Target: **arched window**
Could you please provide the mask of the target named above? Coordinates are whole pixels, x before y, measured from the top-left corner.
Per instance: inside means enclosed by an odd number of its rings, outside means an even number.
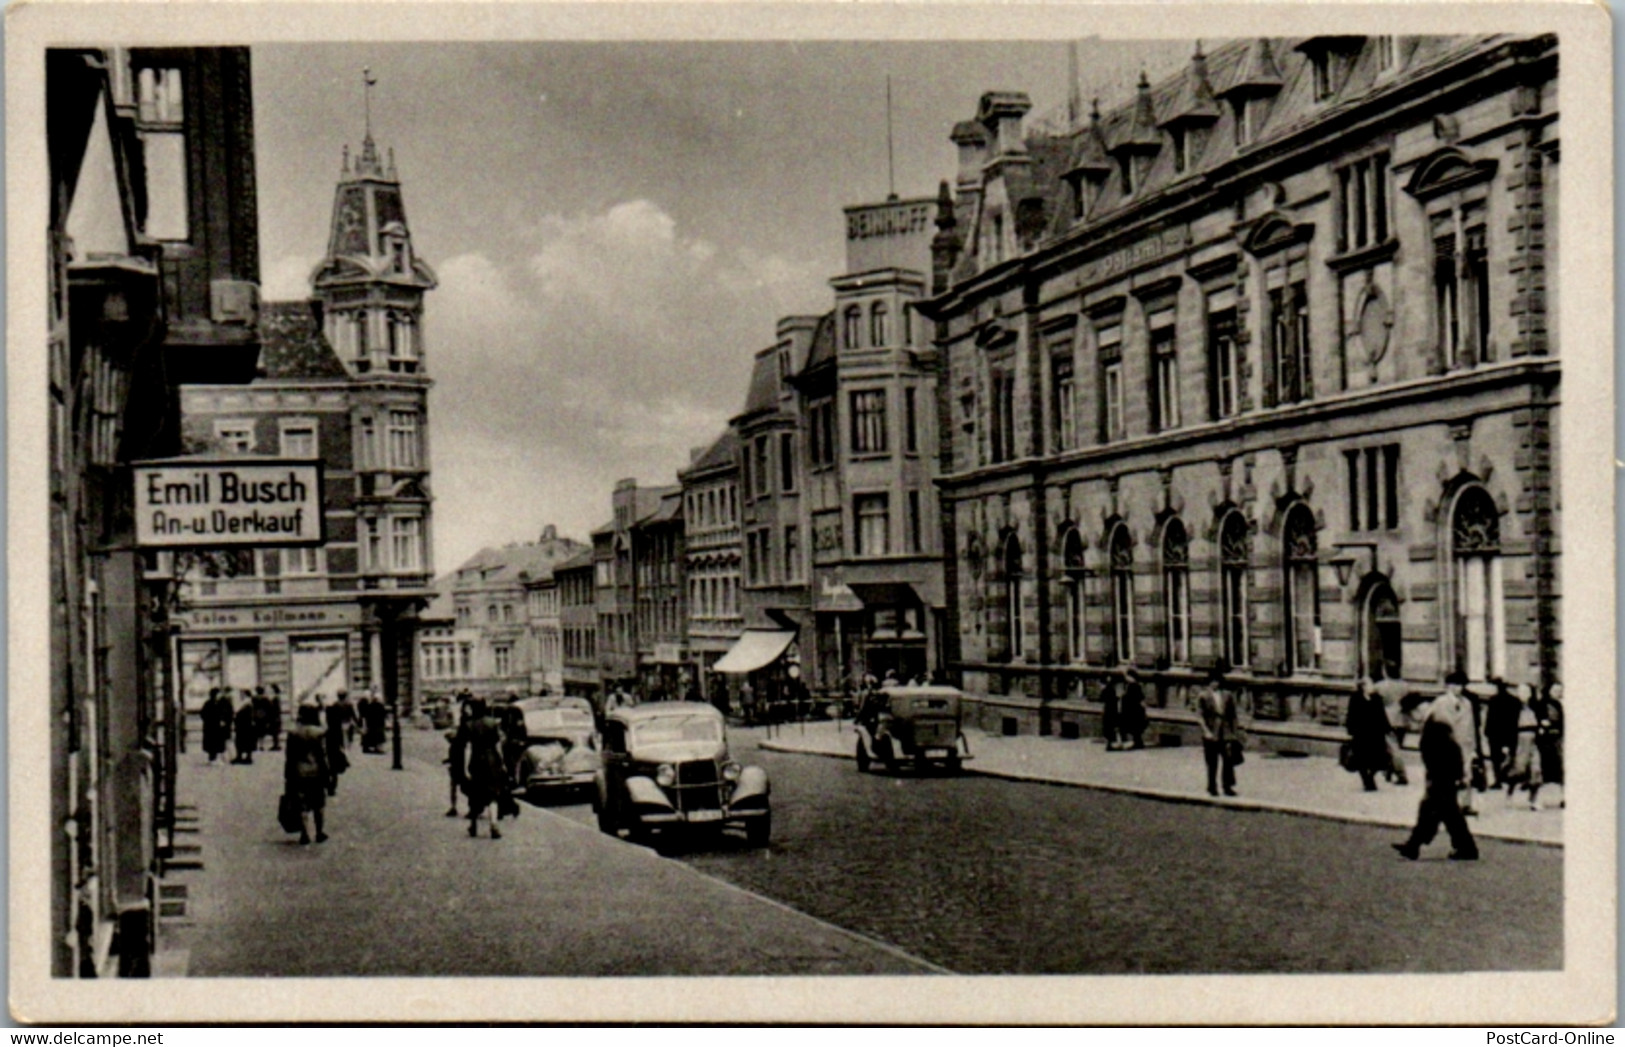
[[[1288,511],[1283,531],[1284,609],[1288,666],[1291,671],[1317,668],[1320,645],[1320,618],[1316,526],[1313,514],[1306,505],[1299,503]]]
[[[843,318],[843,344],[845,348],[852,349],[860,347],[860,339],[862,319],[862,309],[858,304],[852,304],[845,310]]]
[[[877,348],[886,345],[888,340],[887,323],[888,308],[884,301],[875,301],[870,307],[870,345]]]
[[[1189,644],[1190,631],[1189,612],[1189,558],[1188,537],[1182,522],[1176,518],[1168,520],[1163,531],[1161,564],[1166,656],[1171,665],[1188,663],[1190,657]]]
[[[1081,535],[1076,528],[1070,528],[1063,542],[1063,562],[1067,607],[1067,651],[1070,661],[1081,662],[1086,661],[1085,634],[1085,615],[1086,599],[1084,569],[1084,543]]]
[[[1022,655],[1023,639],[1021,598],[1022,562],[1022,549],[1017,535],[1010,533],[1004,543],[1001,558],[1003,593],[1002,598],[1002,610],[1007,632],[1007,655],[1010,660],[1018,659]]]
[[[1452,517],[1452,591],[1455,665],[1474,682],[1504,674],[1505,660],[1502,565],[1500,554],[1499,511],[1487,491],[1475,485],[1460,493]]]
[[[1374,681],[1402,679],[1402,636],[1398,600],[1392,587],[1386,579],[1378,579],[1371,585],[1366,594],[1362,611],[1361,673]]]
[[[1223,518],[1220,530],[1221,609],[1224,659],[1233,667],[1248,664],[1248,615],[1250,546],[1247,523],[1240,513],[1233,510]]]
[[[1111,660],[1118,663],[1131,662],[1134,655],[1133,602],[1133,555],[1132,540],[1126,527],[1120,523],[1113,530],[1109,544],[1112,622],[1112,641]]]

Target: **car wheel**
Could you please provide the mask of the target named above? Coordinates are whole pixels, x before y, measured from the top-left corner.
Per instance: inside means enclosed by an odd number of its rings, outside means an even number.
[[[771,811],[763,814],[760,818],[749,821],[746,825],[746,839],[748,844],[753,847],[767,847],[771,834]]]
[[[957,775],[961,773],[962,769],[962,761],[958,756],[954,756],[947,759],[944,765],[945,772],[950,775]]]
[[[869,773],[871,763],[868,751],[864,744],[863,740],[859,738],[856,743],[856,748],[855,757],[858,770],[862,773]]]

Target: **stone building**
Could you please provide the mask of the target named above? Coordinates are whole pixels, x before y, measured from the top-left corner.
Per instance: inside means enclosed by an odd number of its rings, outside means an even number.
[[[149,976],[160,928],[160,884],[172,860],[178,818],[175,767],[186,727],[173,690],[174,580],[163,557],[136,547],[134,462],[181,454],[180,397],[190,383],[247,383],[258,365],[258,235],[250,58],[247,48],[75,48],[49,48],[44,57],[49,209],[47,254],[48,453],[36,465],[48,486],[49,680],[49,843],[50,904],[50,971],[54,978]]]
[[[687,616],[686,641],[690,659],[696,670],[701,693],[711,696],[716,686],[727,682],[712,670],[717,660],[730,649],[742,632],[741,589],[742,538],[739,523],[739,446],[736,432],[729,427],[708,447],[699,451],[688,468],[677,473],[684,497],[684,548],[687,582]]]
[[[686,695],[697,679],[686,649],[687,612],[684,503],[680,486],[664,487],[654,510],[635,522],[631,532],[634,576],[634,623],[639,681],[644,695],[677,698]]]
[[[564,694],[593,699],[602,693],[597,650],[598,627],[595,576],[595,549],[588,548],[557,564],[552,571],[558,591],[562,654],[562,690]]]
[[[639,550],[640,525],[652,521],[659,514],[666,497],[680,494],[678,486],[639,487],[635,479],[623,479],[617,483],[612,495],[612,519],[592,533],[597,611],[596,645],[599,688],[606,689],[619,685],[637,687],[642,682],[640,649],[645,640],[640,634],[639,567],[650,562]],[[682,581],[675,581],[679,594]]]
[[[1367,675],[1398,691],[1436,691],[1448,670],[1544,686],[1560,676],[1557,291],[1560,150],[1556,37],[1334,37],[1235,40],[1195,54],[1177,77],[1139,87],[1067,133],[1022,134],[1025,95],[991,92],[955,134],[962,160],[952,207],[941,216],[935,277],[945,289],[927,304],[944,358],[940,487],[954,661],[968,691],[986,700],[995,718],[1031,729],[1086,729],[1100,679],[1137,665],[1164,730],[1188,723],[1193,682],[1211,665],[1227,667],[1263,742],[1297,746],[1337,721],[1356,677]]]
[[[393,157],[381,157],[369,129],[353,164],[347,148],[334,202],[327,256],[314,270],[309,301],[266,303],[261,323],[264,345],[259,376],[247,386],[195,385],[185,391],[182,410],[188,452],[319,460],[323,467],[325,544],[320,546],[177,555],[176,571],[184,578],[182,630],[174,643],[186,705],[197,708],[214,686],[279,688],[286,712],[309,695],[397,686],[406,701],[417,691],[409,619],[431,598],[432,542],[427,397],[430,385],[422,333],[423,295],[435,286],[435,274],[413,249]]]

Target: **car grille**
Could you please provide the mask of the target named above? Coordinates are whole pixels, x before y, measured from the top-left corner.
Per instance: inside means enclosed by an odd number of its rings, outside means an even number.
[[[718,765],[714,760],[684,762],[675,765],[676,785],[667,791],[678,809],[688,811],[705,808],[716,808],[722,806],[721,783]]]

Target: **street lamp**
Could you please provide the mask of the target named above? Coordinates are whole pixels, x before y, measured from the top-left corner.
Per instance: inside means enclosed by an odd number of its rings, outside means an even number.
[[[1340,587],[1347,588],[1354,576],[1353,571],[1357,560],[1351,555],[1345,554],[1331,558],[1330,562],[1336,571]],[[1333,548],[1339,550],[1363,549],[1370,553],[1372,569],[1375,569],[1378,549],[1377,542],[1348,542],[1335,544]]]

